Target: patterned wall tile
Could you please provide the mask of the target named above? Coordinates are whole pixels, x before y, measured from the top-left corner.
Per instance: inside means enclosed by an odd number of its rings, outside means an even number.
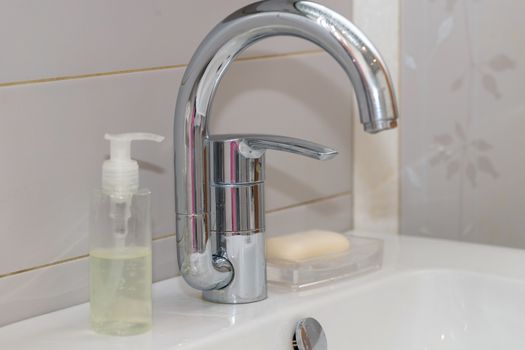
[[[525,145],[525,140],[518,131],[524,127],[525,101],[519,87],[525,69],[524,46],[514,39],[525,31],[525,26],[519,13],[525,10],[525,5],[515,1],[451,0],[428,0],[404,3],[403,11],[402,52],[402,105],[405,131],[402,140],[402,231],[407,234],[422,235],[518,247],[525,247],[525,238],[521,235],[523,222],[516,208],[522,207],[524,192],[520,184],[525,174],[525,153],[520,151]]]

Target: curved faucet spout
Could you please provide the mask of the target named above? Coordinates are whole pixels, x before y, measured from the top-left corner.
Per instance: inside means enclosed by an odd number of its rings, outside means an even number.
[[[182,275],[192,287],[202,290],[220,289],[228,285],[232,279],[234,272],[227,260],[215,255],[218,244],[210,234],[209,181],[206,141],[209,137],[207,126],[215,92],[224,73],[239,54],[250,45],[264,38],[283,35],[299,37],[312,42],[327,51],[341,66],[353,84],[362,123],[366,132],[372,133],[396,127],[397,109],[393,86],[384,62],[375,48],[360,30],[339,14],[319,4],[309,1],[285,0],[268,0],[252,4],[233,13],[211,31],[195,52],[185,72],[179,92],[176,106],[174,128],[175,172],[178,260]]]

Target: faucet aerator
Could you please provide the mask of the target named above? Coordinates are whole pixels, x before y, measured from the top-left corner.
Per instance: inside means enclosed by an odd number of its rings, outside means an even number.
[[[385,120],[381,121],[377,121],[366,123],[364,125],[364,131],[371,134],[375,134],[384,131],[392,129],[397,127],[397,121],[395,120]]]

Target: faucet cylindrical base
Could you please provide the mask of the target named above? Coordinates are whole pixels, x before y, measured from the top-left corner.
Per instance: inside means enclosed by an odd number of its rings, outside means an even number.
[[[248,303],[262,300],[267,297],[265,246],[264,232],[258,233],[229,235],[214,233],[213,236],[220,240],[220,244],[222,255],[228,259],[233,266],[234,270],[234,276],[232,282],[227,286],[218,290],[203,291],[203,299],[213,302],[235,304]]]

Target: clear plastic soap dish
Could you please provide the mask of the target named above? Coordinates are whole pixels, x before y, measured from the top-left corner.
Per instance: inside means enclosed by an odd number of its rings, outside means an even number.
[[[348,239],[350,243],[350,249],[342,253],[327,255],[320,257],[311,258],[299,261],[291,261],[280,259],[269,259],[267,263],[267,275],[269,283],[294,290],[302,290],[330,282],[359,275],[380,269],[382,265],[383,257],[383,241],[379,239],[361,237],[350,235],[345,235]]]

